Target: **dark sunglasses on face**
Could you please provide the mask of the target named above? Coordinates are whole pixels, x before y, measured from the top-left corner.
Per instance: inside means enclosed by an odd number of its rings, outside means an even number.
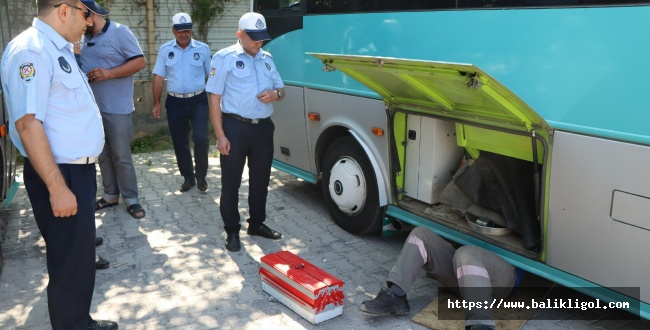
[[[84,12],[84,18],[87,19],[92,15],[92,11],[90,10],[86,10],[84,11],[83,9],[76,6],[72,5],[68,3],[59,3],[52,6],[55,8],[57,8],[64,4],[70,7],[81,11]]]

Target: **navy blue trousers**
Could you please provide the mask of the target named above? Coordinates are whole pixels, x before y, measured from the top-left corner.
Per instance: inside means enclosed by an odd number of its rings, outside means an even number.
[[[221,174],[221,187],[220,210],[226,232],[232,234],[238,234],[241,227],[238,205],[239,198],[238,193],[241,184],[244,167],[248,159],[249,187],[248,203],[250,216],[249,224],[254,226],[262,224],[266,217],[266,205],[273,155],[273,145],[274,123],[269,119],[256,124],[248,123],[224,116],[223,121],[223,128],[226,136],[230,142],[230,152],[227,156],[222,154],[220,158]]]
[[[196,177],[204,179],[207,173],[209,141],[207,136],[209,116],[207,93],[203,93],[189,98],[178,98],[168,95],[166,99],[165,105],[167,112],[168,124],[180,173],[186,180],[194,180]],[[190,128],[192,132],[192,138],[194,145],[194,161],[196,168],[196,173],[193,164],[189,140]]]
[[[95,164],[81,165],[59,164],[59,168],[68,186],[76,197],[78,206],[77,215],[65,218],[54,217],[50,202],[50,195],[46,186],[29,161],[25,158],[24,173],[24,182],[38,227],[46,244],[46,254],[49,279],[47,288],[48,306],[52,328],[56,330],[61,329],[86,329],[91,319],[89,314],[95,281],[95,210],[94,206],[97,189]]]

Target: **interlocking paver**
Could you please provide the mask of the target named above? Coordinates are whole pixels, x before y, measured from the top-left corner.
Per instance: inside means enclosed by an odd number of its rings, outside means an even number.
[[[276,241],[246,235],[246,223],[242,222],[242,250],[233,254],[224,249],[225,237],[218,207],[220,174],[217,158],[210,158],[209,189],[205,194],[195,188],[185,193],[178,192],[182,180],[176,168],[173,151],[134,155],[139,181],[141,203],[147,212],[144,218],[135,220],[127,213],[123,204],[96,212],[97,233],[106,241],[96,251],[111,262],[111,268],[97,272],[96,283],[91,312],[95,318],[118,320],[121,329],[316,329],[425,329],[409,320],[437,296],[437,283],[420,273],[408,295],[412,311],[408,316],[368,316],[357,310],[362,301],[373,297],[385,283],[385,279],[401,249],[405,237],[354,236],[336,227],[323,203],[320,188],[273,169],[267,207],[267,225],[283,232],[283,238]],[[5,260],[4,270],[0,280],[0,329],[49,329],[49,322],[45,291],[47,280],[43,244],[23,186],[6,214],[8,223],[3,245]],[[343,315],[314,326],[262,291],[258,273],[260,257],[279,250],[289,250],[344,280],[346,297]],[[590,329],[649,328],[646,321],[610,321],[603,319],[592,321],[546,321],[543,313],[536,313],[523,329]],[[248,215],[247,200],[248,181],[246,176],[239,195],[242,220]],[[102,186],[98,172],[98,187]]]

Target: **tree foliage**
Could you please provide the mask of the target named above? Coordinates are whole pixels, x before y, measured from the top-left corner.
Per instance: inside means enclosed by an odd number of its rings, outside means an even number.
[[[221,16],[224,11],[225,3],[232,1],[230,0],[188,0],[192,9],[191,15],[193,22],[197,25],[198,33],[198,39],[204,42],[207,42],[208,31],[215,19]]]

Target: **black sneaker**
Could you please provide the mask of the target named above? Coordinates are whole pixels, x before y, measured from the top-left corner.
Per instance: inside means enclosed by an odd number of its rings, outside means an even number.
[[[118,329],[118,325],[117,322],[104,320],[94,320],[88,325],[87,329],[90,330],[114,330]]]
[[[363,312],[374,314],[408,314],[410,310],[406,295],[402,296],[398,296],[388,289],[380,291],[380,292],[375,299],[362,302],[360,309]]]
[[[201,179],[202,178],[197,178],[197,188],[202,192],[204,192],[208,190],[208,184],[205,178]]]
[[[240,241],[239,234],[227,234],[227,237],[225,246],[227,250],[234,252],[238,251],[241,249],[241,245]]]
[[[101,237],[96,237],[95,240],[95,246],[97,247],[102,245],[103,243],[103,238]]]
[[[264,224],[262,224],[258,226],[249,225],[247,232],[248,235],[253,235],[260,236],[271,239],[278,239],[282,237],[282,234],[276,231],[271,229],[267,226]]]
[[[96,269],[105,269],[109,268],[110,264],[110,262],[97,255],[96,256]]]
[[[187,178],[181,186],[180,191],[181,192],[185,192],[191,189],[196,183],[197,182],[193,179],[189,180]]]

